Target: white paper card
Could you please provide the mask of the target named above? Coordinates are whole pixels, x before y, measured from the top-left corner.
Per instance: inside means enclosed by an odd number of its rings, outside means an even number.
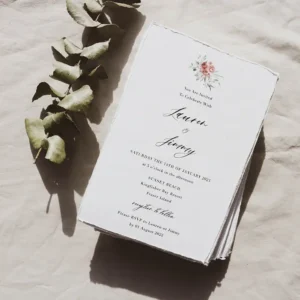
[[[153,23],[148,30],[136,59],[124,93],[116,117],[99,158],[88,187],[80,210],[79,219],[98,228],[129,238],[202,263],[207,263],[213,253],[233,200],[236,194],[262,125],[278,76],[266,68],[230,55],[196,40]]]

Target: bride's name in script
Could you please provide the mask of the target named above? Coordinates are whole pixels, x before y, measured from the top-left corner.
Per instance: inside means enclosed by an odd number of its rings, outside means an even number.
[[[201,126],[205,127],[208,126],[208,125],[205,120],[200,120],[196,118],[192,117],[191,117],[185,112],[186,108],[187,107],[183,107],[178,109],[173,109],[172,112],[163,114],[164,117],[171,117],[176,120],[182,120],[186,122],[195,124]]]

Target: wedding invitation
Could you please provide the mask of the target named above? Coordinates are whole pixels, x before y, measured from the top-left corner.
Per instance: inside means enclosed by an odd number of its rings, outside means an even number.
[[[136,58],[110,132],[107,137],[84,197],[79,214],[79,220],[111,234],[137,241],[157,248],[207,265],[212,259],[225,258],[230,252],[237,224],[240,206],[251,157],[278,78],[277,74],[262,66],[239,58],[175,31],[153,23],[145,35]]]

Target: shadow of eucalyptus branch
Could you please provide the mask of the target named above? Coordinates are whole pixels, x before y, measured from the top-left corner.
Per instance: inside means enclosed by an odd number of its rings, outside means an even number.
[[[113,23],[116,24],[123,29],[123,34],[116,35],[111,41],[110,51],[106,52],[98,61],[103,64],[108,74],[108,79],[100,81],[95,85],[91,86],[94,92],[95,98],[92,104],[92,107],[88,116],[90,122],[98,124],[100,123],[107,109],[113,100],[113,92],[118,87],[122,71],[127,62],[135,40],[145,21],[145,16],[138,11],[133,9],[128,11],[127,10],[125,15],[123,9],[114,9],[109,12]],[[91,29],[85,28],[82,38],[82,44],[86,43],[87,38],[89,38]],[[89,43],[99,42],[103,40],[96,35],[92,35]]]
[[[80,131],[80,135],[71,125],[61,126],[56,133],[64,139],[66,146],[67,159],[60,165],[54,164],[43,158],[45,154],[43,150],[36,164],[44,184],[49,194],[49,199],[46,206],[46,213],[51,209],[51,203],[53,195],[57,195],[61,211],[62,227],[63,232],[68,236],[73,236],[76,227],[77,209],[74,194],[76,192],[82,196],[84,193],[100,152],[99,145],[96,137],[89,125],[88,121],[85,116],[78,114],[74,114],[73,117]],[[110,49],[104,57],[103,63],[108,70],[109,76],[107,80],[92,83],[91,86],[94,92],[94,98],[87,117],[91,122],[100,123],[108,107],[113,99],[113,91],[117,88],[123,68],[127,61],[136,37],[145,21],[145,17],[139,12],[135,10],[130,10],[126,14],[122,14],[123,9],[117,9],[112,12],[112,20],[125,30],[123,36],[116,36],[113,40]],[[89,36],[89,30],[85,29],[82,36],[82,40],[89,37],[92,44],[93,39],[99,39],[98,35]],[[56,60],[65,62],[56,50],[52,48],[53,55]],[[37,152],[31,148],[34,157]]]

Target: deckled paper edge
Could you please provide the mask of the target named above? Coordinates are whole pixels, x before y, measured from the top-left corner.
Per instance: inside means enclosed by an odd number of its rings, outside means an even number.
[[[217,245],[219,239],[222,232],[222,230],[230,212],[230,207],[231,207],[242,181],[247,167],[249,163],[260,133],[262,129],[264,120],[265,120],[268,111],[276,88],[276,85],[279,79],[279,73],[275,72],[272,70],[262,65],[257,63],[240,57],[220,49],[212,45],[205,42],[200,41],[193,37],[163,25],[159,24],[153,21],[148,28],[147,31],[148,33],[151,27],[156,26],[172,32],[183,36],[203,45],[210,48],[234,58],[238,59],[244,62],[252,64],[269,72],[276,77],[274,84],[273,90],[270,96],[268,105],[263,118],[257,132],[256,137],[251,148],[249,152],[242,172],[237,184],[231,200],[229,206],[228,210],[214,243],[211,250],[205,260],[205,263],[209,264],[210,258],[213,254]]]
[[[217,47],[208,43],[201,41],[191,36],[184,33],[168,27],[168,26],[163,25],[153,21],[150,25],[148,29],[148,30],[153,26],[155,26],[160,27],[178,34],[193,40],[201,44],[218,51],[222,53],[235,58],[251,64],[253,64],[267,70],[268,71],[274,75],[279,78],[279,73],[276,72],[265,66],[253,61],[249,60],[246,59],[239,56],[220,49]]]
[[[81,216],[81,211],[83,206],[85,195],[81,202],[81,204],[78,213],[77,219],[83,223],[93,227],[96,230],[108,235],[126,240],[137,242],[137,243],[149,246],[154,249],[157,249],[166,253],[168,253],[192,262],[200,263],[204,265],[208,266],[208,263],[178,254],[165,249],[161,248],[155,246],[131,237],[130,237],[101,228],[90,223],[84,220]],[[115,120],[116,120],[120,113],[122,105],[124,105],[125,101],[123,96],[128,88],[129,83],[136,64],[137,64],[138,58],[144,46],[146,40],[150,31],[151,27],[154,26],[154,22],[152,22],[145,31],[144,33],[136,54],[127,79],[123,93],[120,98],[120,100],[115,114],[110,125],[110,129],[106,137],[106,140],[112,133],[111,129]],[[94,169],[90,180],[93,180],[93,176],[95,172],[97,165],[99,161],[99,157]],[[106,148],[105,140],[102,149]]]
[[[224,237],[222,233],[220,244],[217,248],[215,254],[210,260],[220,259],[223,260],[227,258],[230,255],[235,237],[238,225],[238,221],[240,213],[240,210],[243,199],[244,192],[251,164],[251,160],[250,162],[243,177],[242,182],[239,188],[238,192],[236,196],[237,200],[234,201],[232,209],[234,211],[229,221],[229,228],[225,228]]]
[[[173,255],[184,259],[188,261],[196,263],[200,263],[206,266],[208,266],[208,263],[192,258],[170,251],[147,243],[134,238],[130,237],[120,234],[110,231],[106,229],[101,228],[85,221],[83,220],[79,220],[82,222],[94,228],[95,230],[107,235],[117,238],[120,238],[125,240],[130,241],[136,242],[140,244],[145,245],[154,249]]]
[[[277,77],[276,82],[275,80],[273,90],[270,96],[269,102],[263,118],[258,130],[252,147],[248,154],[246,162],[244,166],[243,171],[238,182],[233,195],[231,202],[233,201],[235,196],[237,193],[238,189],[240,186],[243,178],[243,174],[244,174],[247,167],[250,161],[252,153],[254,152],[254,149],[257,143],[257,141],[263,126],[263,123],[265,119],[271,104],[271,101],[275,91],[277,82],[278,82],[279,78],[279,77],[272,73],[273,75]],[[209,258],[211,253],[212,253],[216,245],[219,235],[218,236],[216,240],[210,253],[207,258]],[[224,222],[225,221],[226,221],[228,214],[227,212]]]
[[[247,167],[249,163],[260,133],[262,129],[264,120],[265,120],[267,113],[270,107],[271,101],[273,97],[276,87],[276,85],[279,79],[279,73],[275,72],[272,70],[262,65],[257,63],[240,57],[220,49],[212,45],[205,42],[199,40],[193,37],[163,25],[161,25],[155,22],[152,22],[149,27],[147,31],[153,26],[156,26],[191,39],[196,42],[218,51],[219,52],[240,60],[244,62],[249,63],[266,70],[276,77],[274,84],[273,90],[270,96],[269,102],[263,118],[257,132],[257,134],[252,146],[247,157],[243,170],[239,179],[232,198],[230,202],[229,208],[223,222],[219,232],[214,243],[210,252],[205,260],[205,264],[208,264],[210,262],[210,258],[214,252],[221,234],[222,230],[230,212],[230,207],[231,207],[240,186],[242,182]]]
[[[264,66],[259,64],[239,57],[231,54],[207,43],[200,41],[195,38],[183,33],[163,25],[161,25],[153,21],[150,24],[146,30],[140,44],[133,63],[128,77],[126,82],[125,87],[116,111],[115,115],[112,120],[110,127],[111,128],[116,118],[118,117],[121,110],[122,105],[124,105],[124,99],[123,95],[126,91],[136,64],[138,58],[150,31],[151,27],[156,26],[165,29],[193,40],[206,46],[214,49],[220,52],[230,56],[241,60],[258,66],[268,71],[272,74],[277,77],[274,87],[273,92],[270,97],[269,104],[261,124],[253,146],[251,149],[250,153],[252,153],[262,127],[263,122],[269,108],[272,97],[275,91],[276,84],[279,79],[279,74]],[[201,263],[207,266],[211,260],[208,259],[214,251],[221,231],[228,216],[228,211],[227,213],[218,235],[212,249],[209,254],[207,258],[203,261],[198,260],[181,255],[177,253],[172,252],[141,241],[106,230],[98,227],[83,220],[80,215],[84,200],[83,196],[79,210],[77,219],[82,222],[95,228],[102,232],[113,236],[120,237],[127,240],[132,240],[139,243],[152,247],[185,259],[190,261],[195,262]],[[249,156],[244,168],[240,179],[238,183],[229,207],[230,208],[239,187],[246,168],[249,162]],[[94,173],[99,160],[98,160],[91,176],[91,180]],[[110,129],[106,137],[106,139],[111,135],[111,129]],[[105,141],[102,148],[102,150],[105,146]]]

